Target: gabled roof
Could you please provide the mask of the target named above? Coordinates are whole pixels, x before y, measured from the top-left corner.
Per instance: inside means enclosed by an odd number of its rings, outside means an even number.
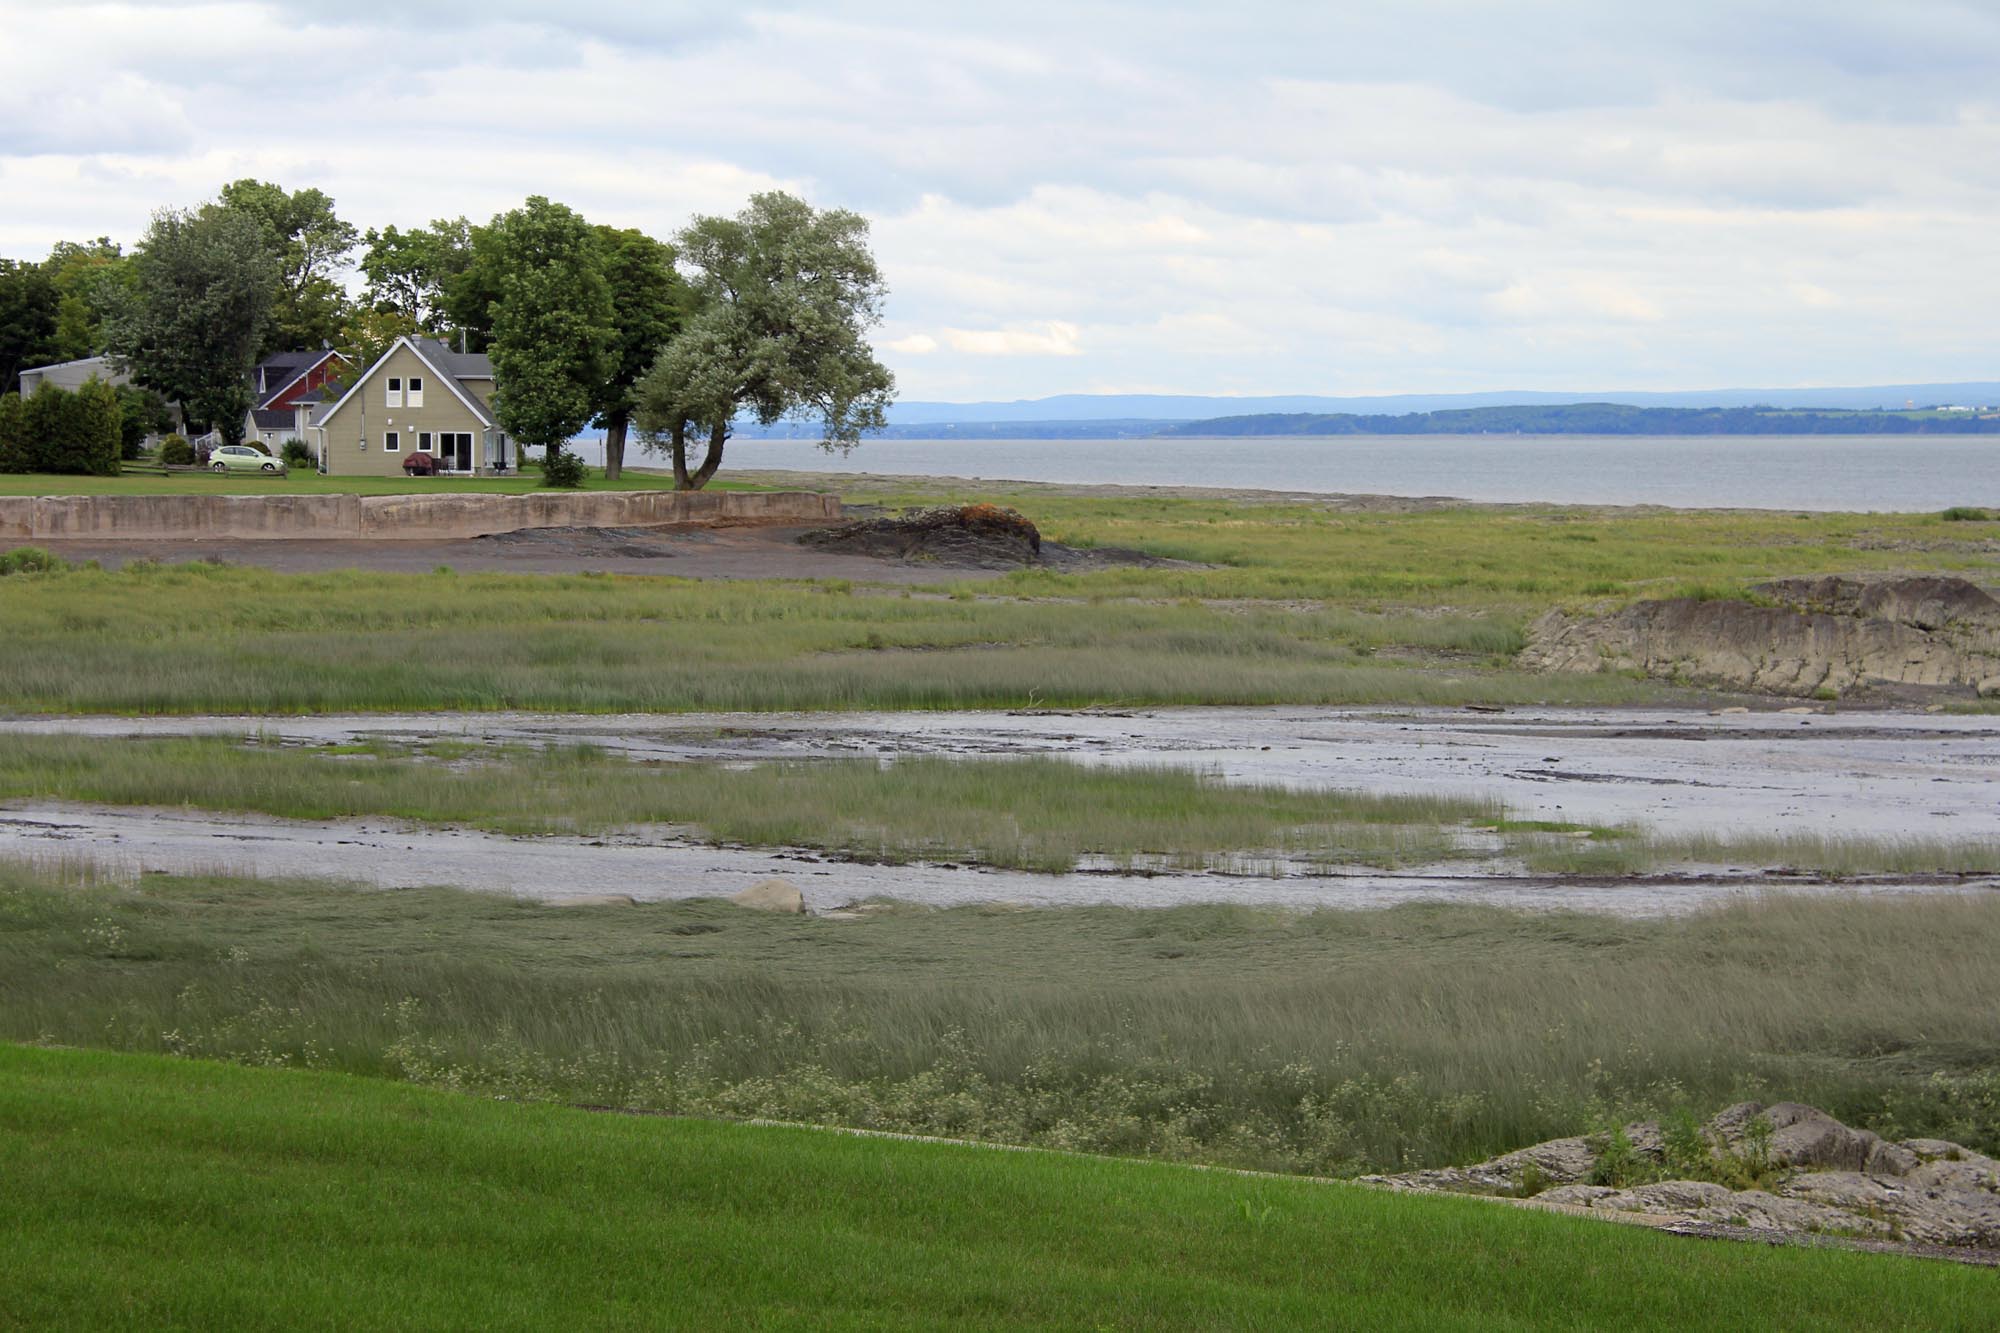
[[[407,346],[474,415],[476,419],[489,428],[497,425],[491,414],[475,395],[468,393],[460,382],[461,378],[491,378],[491,361],[482,354],[455,354],[434,339],[421,339],[406,335],[399,338],[332,404],[313,414],[313,425],[321,425],[330,419],[372,379],[398,348]],[[462,376],[445,369],[432,354],[427,354],[426,347],[440,351],[456,360],[484,365],[483,375],[469,365],[467,372]]]
[[[295,411],[290,408],[257,408],[252,410],[252,418],[259,429],[276,429],[295,424]]]
[[[296,383],[331,358],[347,361],[340,352],[324,348],[316,350],[280,352],[266,358],[253,370],[253,375],[261,372],[264,388],[254,407],[261,410]]]

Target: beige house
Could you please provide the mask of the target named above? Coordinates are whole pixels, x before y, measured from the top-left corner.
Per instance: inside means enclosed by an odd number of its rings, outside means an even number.
[[[399,476],[407,473],[406,462],[413,456],[429,456],[438,472],[489,475],[513,471],[519,466],[515,448],[494,419],[491,407],[494,385],[491,361],[483,354],[461,353],[434,339],[405,336],[399,340],[335,401],[299,404],[300,422],[325,474],[337,476]]]

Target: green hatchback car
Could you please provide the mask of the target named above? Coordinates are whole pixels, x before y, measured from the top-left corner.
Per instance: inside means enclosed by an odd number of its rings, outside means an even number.
[[[220,472],[244,470],[275,472],[280,466],[276,458],[245,445],[220,445],[210,453],[210,467],[212,471]]]

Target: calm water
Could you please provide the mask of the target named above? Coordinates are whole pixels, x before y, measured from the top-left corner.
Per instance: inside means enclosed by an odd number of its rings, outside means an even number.
[[[2000,508],[2000,437],[1876,437],[1698,438],[1425,436],[1383,437],[1025,441],[870,441],[842,460],[806,441],[735,440],[729,444],[728,461],[735,466],[1082,483],[1224,486],[1330,493],[1450,496],[1481,501],[1523,501],[1818,510],[1934,511],[1960,504]]]

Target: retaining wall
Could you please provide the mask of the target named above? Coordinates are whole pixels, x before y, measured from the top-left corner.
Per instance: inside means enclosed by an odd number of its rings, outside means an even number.
[[[0,497],[0,539],[33,540],[87,539],[340,539],[345,538],[450,540],[542,527],[615,527],[685,524],[824,522],[842,517],[839,498],[812,492],[682,492],[650,490],[498,495],[440,493],[374,496],[186,495]]]

